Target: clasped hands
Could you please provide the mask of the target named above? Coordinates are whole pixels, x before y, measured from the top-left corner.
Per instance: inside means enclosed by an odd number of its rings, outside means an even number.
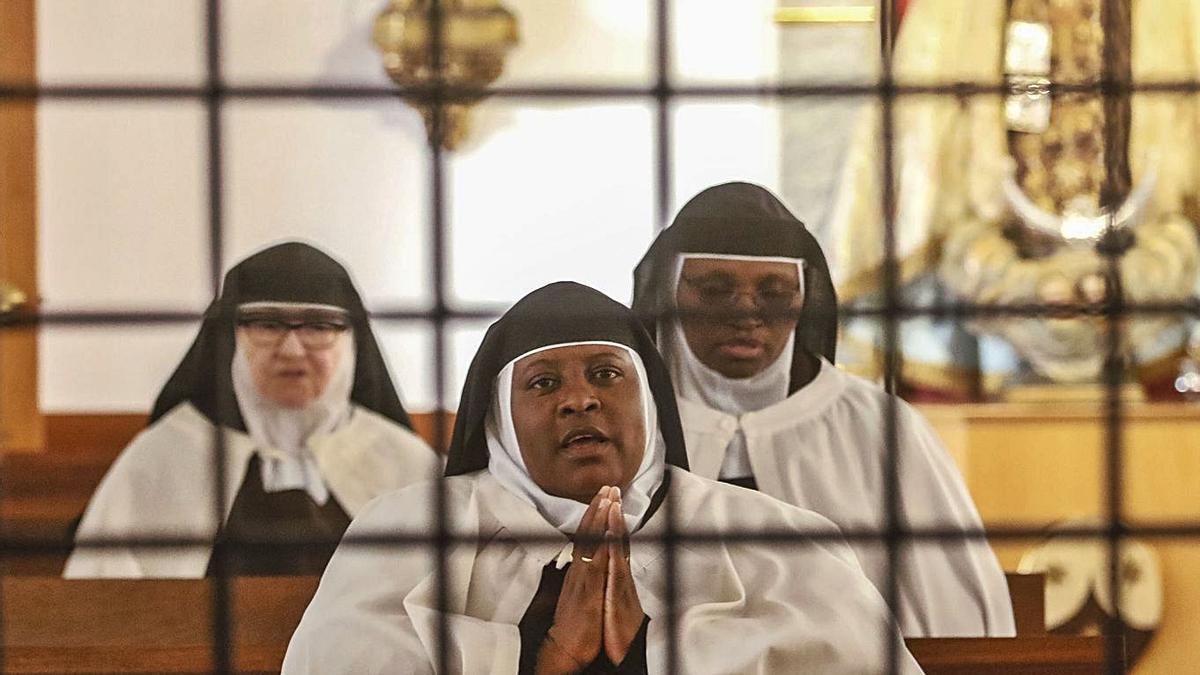
[[[620,488],[605,486],[600,489],[589,505],[576,532],[572,556],[557,604],[553,623],[539,651],[537,673],[541,675],[579,672],[593,662],[602,650],[613,664],[622,664],[645,619],[629,566],[629,540],[622,512]]]

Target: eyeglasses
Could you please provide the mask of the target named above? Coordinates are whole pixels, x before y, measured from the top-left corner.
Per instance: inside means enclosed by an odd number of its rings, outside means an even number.
[[[802,298],[803,292],[801,287],[774,282],[764,282],[752,291],[741,291],[738,286],[723,279],[692,278],[681,274],[680,279],[693,289],[703,304],[727,309],[736,307],[738,295],[750,295],[755,306],[769,313],[785,314],[794,308],[797,299]]]
[[[330,320],[287,321],[281,319],[261,318],[241,318],[237,322],[250,342],[257,346],[272,347],[281,343],[289,333],[294,331],[302,345],[308,349],[325,349],[331,347],[338,336],[348,330],[349,326],[344,323]]]

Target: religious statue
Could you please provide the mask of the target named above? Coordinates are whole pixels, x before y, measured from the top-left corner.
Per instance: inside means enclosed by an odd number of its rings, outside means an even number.
[[[960,324],[924,318],[905,321],[899,334],[905,385],[945,393],[993,393],[1016,375],[1058,383],[1099,382],[1107,353],[1109,324],[1101,308],[1115,298],[1127,305],[1179,303],[1192,297],[1200,274],[1200,250],[1196,228],[1200,207],[1200,97],[1177,86],[1200,81],[1200,51],[1195,46],[1200,0],[916,0],[909,6],[895,46],[893,72],[897,85],[946,88],[946,93],[901,94],[892,108],[895,252],[904,302],[1040,307],[1062,305],[1095,310],[1047,317],[975,316]],[[843,300],[861,305],[878,302],[884,258],[881,105],[866,111],[834,211],[835,267]],[[1120,353],[1144,387],[1174,386],[1189,333],[1182,317],[1160,312],[1128,315],[1119,322]],[[866,365],[879,342],[861,321],[847,330],[847,357]]]

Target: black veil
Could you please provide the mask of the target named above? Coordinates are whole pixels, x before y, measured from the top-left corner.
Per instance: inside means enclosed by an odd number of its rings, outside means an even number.
[[[757,185],[735,182],[708,188],[697,195],[681,208],[671,225],[660,233],[635,269],[633,309],[651,334],[656,336],[659,318],[674,313],[674,301],[670,296],[677,257],[683,253],[787,257],[805,260],[805,297],[796,328],[795,350],[835,362],[838,324],[836,293],[824,254],[815,238],[795,216],[769,191]],[[793,389],[808,361],[802,358],[792,358]]]
[[[489,328],[467,374],[447,459],[446,476],[455,476],[488,467],[489,453],[485,435],[485,424],[495,378],[510,361],[537,348],[556,344],[589,341],[608,341],[628,346],[639,354],[644,364],[656,405],[660,430],[666,443],[665,458],[667,463],[684,469],[688,467],[680,419],[669,374],[652,340],[629,309],[590,287],[571,282],[557,282],[532,292],[519,301]]]

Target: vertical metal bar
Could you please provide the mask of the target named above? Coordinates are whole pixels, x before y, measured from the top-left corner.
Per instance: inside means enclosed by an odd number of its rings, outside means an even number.
[[[1119,263],[1121,252],[1112,241],[1101,244],[1100,252],[1105,256],[1106,275],[1109,285],[1104,307],[1106,356],[1103,371],[1106,398],[1105,455],[1107,476],[1103,484],[1108,493],[1102,501],[1106,506],[1108,564],[1106,570],[1113,610],[1104,625],[1106,672],[1115,675],[1124,673],[1124,645],[1125,623],[1121,612],[1122,600],[1120,578],[1120,546],[1123,535],[1123,491],[1122,402],[1120,393],[1124,372],[1121,343],[1120,326],[1125,310]],[[1101,187],[1101,204],[1112,218],[1117,205],[1129,188],[1130,182],[1128,161],[1129,101],[1125,88],[1131,80],[1132,16],[1129,0],[1104,0],[1101,7],[1103,35],[1103,65],[1101,89],[1105,114],[1104,133],[1105,163],[1104,181]]]
[[[430,223],[432,245],[431,258],[432,287],[434,298],[434,361],[435,415],[434,443],[440,449],[448,447],[444,437],[446,400],[446,321],[448,313],[446,281],[447,257],[445,231],[445,184],[442,139],[447,132],[443,48],[445,38],[442,0],[432,0],[430,7],[430,66],[434,75],[431,100],[433,112],[430,137],[431,218]],[[449,507],[444,480],[435,480],[433,505],[436,524],[435,543],[437,550],[435,566],[437,600],[439,611],[436,662],[437,672],[449,672],[449,621],[446,610],[449,604],[450,581],[447,561],[449,540]]]
[[[655,146],[656,164],[655,179],[656,229],[665,228],[669,221],[672,195],[671,118],[672,89],[671,84],[671,8],[669,0],[656,0],[652,25],[654,29],[654,60],[656,69],[654,90],[656,110]],[[667,672],[673,674],[682,672],[679,660],[677,554],[677,527],[676,504],[673,492],[669,491],[663,505],[666,523],[663,541],[665,573],[667,656]]]
[[[209,276],[214,298],[219,291],[224,266],[223,259],[224,229],[223,196],[222,114],[223,92],[221,57],[220,0],[207,0],[206,27],[206,52],[207,88],[205,100],[207,118],[209,223]]]
[[[1105,305],[1105,342],[1106,356],[1103,369],[1105,392],[1105,451],[1106,479],[1102,483],[1108,494],[1101,502],[1105,504],[1107,531],[1106,542],[1109,558],[1106,568],[1107,578],[1101,583],[1108,583],[1114,612],[1107,618],[1104,628],[1106,663],[1106,672],[1115,675],[1123,674],[1125,622],[1121,611],[1122,599],[1120,579],[1120,542],[1124,535],[1123,510],[1123,447],[1122,443],[1123,405],[1120,394],[1124,373],[1124,363],[1121,350],[1120,319],[1125,313],[1117,256],[1111,255],[1106,262],[1108,277],[1112,283],[1111,296]]]
[[[883,289],[884,293],[883,334],[885,383],[898,381],[899,315],[900,291],[895,247],[894,216],[895,202],[895,143],[893,50],[894,34],[894,0],[881,0],[879,21],[881,62],[880,83],[882,166],[882,210],[884,225]],[[899,530],[899,499],[898,400],[894,394],[887,397],[884,422],[885,442],[884,463],[885,467],[884,500],[888,570],[887,583],[883,594],[889,607],[897,610],[899,599],[897,573],[902,536]],[[898,673],[899,647],[898,623],[887,627],[888,634],[885,639],[888,673]]]
[[[655,183],[656,231],[665,228],[669,223],[673,190],[672,153],[672,135],[671,104],[673,96],[671,86],[671,72],[670,9],[669,0],[656,0],[653,22],[655,36],[654,59],[656,70],[655,84],[653,88],[656,108],[655,153],[656,166]]]
[[[206,0],[205,36],[207,92],[205,100],[207,124],[208,181],[209,267],[210,284],[214,298],[219,296],[223,262],[224,224],[223,220],[222,87],[221,52],[221,11],[220,0]],[[212,572],[212,655],[214,672],[231,672],[233,661],[230,641],[232,619],[229,604],[229,582],[226,575],[224,551],[214,545],[213,556],[210,565]],[[218,423],[213,430],[214,485],[212,515],[218,532],[222,530],[225,515],[226,491],[226,450],[224,432]],[[210,375],[220,380],[229,375],[215,372]],[[218,362],[224,362],[224,354]]]

